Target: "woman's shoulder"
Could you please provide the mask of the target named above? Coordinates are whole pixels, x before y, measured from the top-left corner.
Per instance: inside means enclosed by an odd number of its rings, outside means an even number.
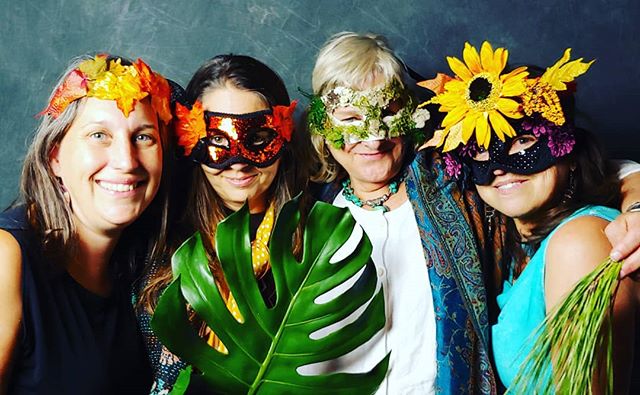
[[[2,264],[3,271],[16,266],[19,266],[21,262],[21,249],[20,245],[14,236],[10,233],[4,229],[0,229],[0,261]]]
[[[20,320],[22,315],[21,278],[22,264],[21,259],[21,250],[19,245],[15,238],[8,232],[0,229],[0,303],[3,307],[0,310],[0,322],[2,322],[3,329],[0,333],[0,380],[4,379],[9,369],[11,362],[10,356],[13,355],[16,345],[18,341]]]
[[[577,210],[558,225],[547,238],[550,248],[556,247],[557,250],[562,251],[566,254],[578,254],[582,251],[585,251],[602,248],[603,243],[610,245],[603,230],[619,213],[619,211],[608,207],[600,206],[586,206]]]
[[[0,276],[0,289],[7,286],[6,281],[11,281],[15,278],[15,274],[21,272],[22,260],[22,250],[17,231],[29,229],[21,217],[20,208],[15,208],[6,211],[0,214],[0,266],[2,273]]]
[[[27,211],[24,205],[19,206],[11,207],[0,214],[0,229],[4,229],[10,232],[15,231],[22,231],[30,229],[27,217]]]
[[[616,210],[600,206],[586,206],[576,211],[568,217],[549,235],[545,241],[548,245],[544,248],[545,300],[548,311],[555,306],[578,281],[591,272],[608,257],[612,247],[603,230],[616,215]]]
[[[22,251],[23,264],[27,267],[33,266],[34,262],[39,262],[45,259],[43,252],[42,240],[39,234],[32,225],[28,217],[28,211],[26,205],[18,205],[6,210],[0,214],[0,230],[2,230],[8,235],[12,237]],[[2,255],[0,255],[0,263],[2,263]]]
[[[548,306],[552,306],[580,279],[592,271],[608,256],[612,247],[603,230],[615,216],[611,217],[614,213],[607,210],[593,209],[588,207],[580,210],[560,225],[550,236],[545,253],[545,267],[546,295]]]
[[[583,215],[572,219],[564,223],[554,231],[549,240],[549,246],[557,244],[564,247],[564,249],[569,249],[573,247],[581,247],[588,248],[590,240],[606,238],[603,231],[610,221],[610,219],[594,215]]]

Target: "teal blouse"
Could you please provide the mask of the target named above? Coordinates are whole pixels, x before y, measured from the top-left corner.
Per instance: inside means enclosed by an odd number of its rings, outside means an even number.
[[[587,215],[599,217],[610,221],[619,215],[619,211],[603,206],[587,206],[578,210],[564,220],[542,241],[539,248],[516,281],[505,281],[503,285],[503,291],[497,298],[500,313],[496,324],[492,326],[493,352],[498,375],[505,387],[509,387],[515,378],[521,365],[531,350],[535,340],[532,334],[545,318],[546,312],[544,286],[545,258],[547,245],[554,234],[562,225],[576,218]],[[516,393],[526,393],[524,389]]]

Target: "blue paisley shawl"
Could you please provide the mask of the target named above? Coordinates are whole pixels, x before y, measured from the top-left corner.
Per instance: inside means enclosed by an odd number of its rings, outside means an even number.
[[[438,154],[428,151],[420,151],[408,165],[406,182],[407,192],[415,213],[425,255],[432,289],[436,319],[437,359],[436,394],[495,394],[498,390],[490,358],[488,293],[485,288],[485,282],[492,285],[495,259],[499,259],[501,248],[487,249],[489,243],[485,243],[485,234],[482,202],[474,192],[469,191],[462,193],[456,181],[445,176],[444,165]],[[335,182],[324,187],[320,195],[322,201],[332,202],[341,189],[341,182]],[[489,301],[495,301],[493,286],[489,286]]]

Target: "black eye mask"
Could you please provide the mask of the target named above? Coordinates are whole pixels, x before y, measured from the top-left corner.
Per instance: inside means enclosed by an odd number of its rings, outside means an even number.
[[[540,136],[537,142],[531,146],[518,152],[511,154],[509,152],[512,142],[519,137],[517,136],[503,142],[497,138],[492,141],[489,147],[489,160],[483,161],[471,160],[471,165],[473,182],[478,185],[490,185],[494,178],[494,170],[499,169],[509,173],[528,175],[537,173],[545,170],[558,162],[560,158],[553,155],[548,145],[548,136]]]

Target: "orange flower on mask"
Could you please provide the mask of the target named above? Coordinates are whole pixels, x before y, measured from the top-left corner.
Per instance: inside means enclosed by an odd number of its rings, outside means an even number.
[[[200,101],[196,101],[193,105],[191,109],[180,104],[181,103],[176,103],[176,116],[178,120],[176,127],[176,134],[178,138],[178,145],[184,148],[184,156],[189,156],[192,150],[201,138],[206,137],[206,126],[204,118],[204,110]]]
[[[294,124],[293,115],[295,108],[297,104],[297,100],[295,100],[288,106],[282,106],[278,105],[273,107],[273,117],[274,123],[279,131],[282,137],[288,142],[290,142],[294,128]]]

